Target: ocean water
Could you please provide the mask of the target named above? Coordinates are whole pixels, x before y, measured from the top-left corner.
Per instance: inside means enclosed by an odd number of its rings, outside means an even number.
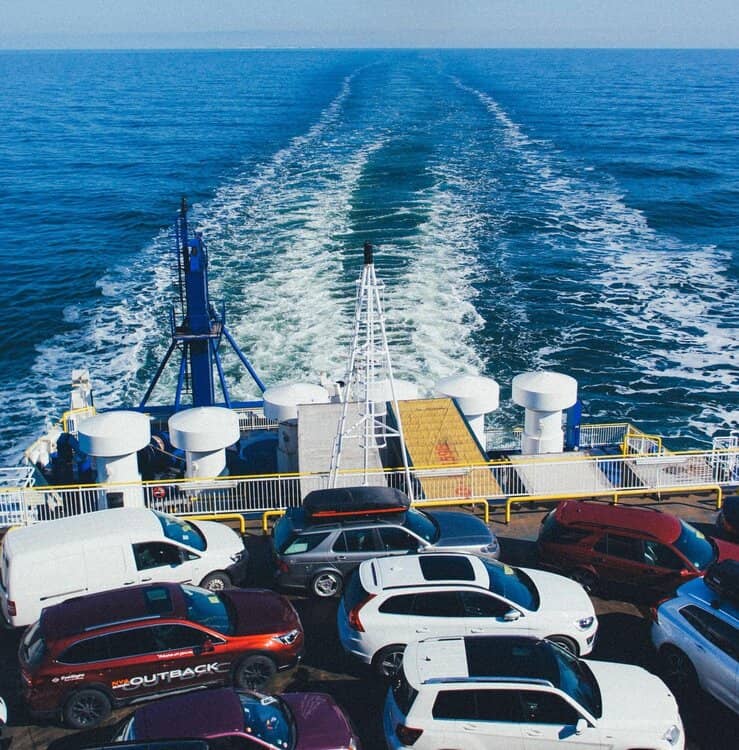
[[[204,230],[211,256],[211,297],[226,302],[228,325],[266,384],[344,374],[355,288],[365,239],[375,243],[377,274],[386,282],[385,303],[396,374],[429,389],[437,379],[458,371],[491,375],[501,384],[500,428],[522,423],[522,412],[510,404],[511,377],[531,368],[552,368],[577,378],[588,421],[633,421],[647,431],[673,436],[673,447],[701,446],[739,422],[739,95],[739,51],[264,51],[0,52],[3,121],[0,130],[0,294],[4,320],[0,342],[0,451],[3,463],[16,463],[22,448],[67,407],[71,368],[89,366],[99,407],[138,403],[168,342],[168,309],[173,300],[170,225],[182,194],[193,204],[191,221]],[[257,390],[232,356],[225,359],[234,397],[253,397]],[[152,401],[169,402],[174,371]]]

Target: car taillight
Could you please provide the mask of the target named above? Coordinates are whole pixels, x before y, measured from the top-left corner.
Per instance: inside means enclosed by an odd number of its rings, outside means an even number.
[[[408,746],[412,746],[419,738],[424,733],[422,729],[408,727],[402,724],[397,724],[395,728],[395,734],[403,745]]]
[[[16,604],[13,600],[8,600],[7,603],[8,615],[11,616],[16,616],[17,613],[16,608]]]
[[[277,567],[280,572],[284,573],[288,573],[289,571],[289,567],[287,563],[283,560],[277,560]]]
[[[360,632],[364,632],[364,628],[359,617],[359,613],[363,606],[364,606],[376,595],[371,594],[350,610],[348,614],[348,622],[350,627],[355,630]]]

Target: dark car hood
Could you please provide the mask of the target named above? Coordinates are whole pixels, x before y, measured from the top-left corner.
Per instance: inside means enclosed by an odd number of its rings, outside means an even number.
[[[343,711],[329,695],[318,693],[285,693],[280,696],[290,707],[295,721],[297,741],[295,750],[330,750],[336,748],[348,747],[352,734],[352,729]]]
[[[436,520],[440,529],[440,535],[435,546],[444,547],[475,545],[483,546],[492,543],[492,534],[482,521],[471,513],[448,511],[436,511],[428,514]]]
[[[229,589],[223,593],[233,603],[236,614],[236,635],[251,635],[266,633],[286,632],[295,629],[302,629],[297,613],[286,598],[272,591],[264,589],[247,589],[241,590]]]

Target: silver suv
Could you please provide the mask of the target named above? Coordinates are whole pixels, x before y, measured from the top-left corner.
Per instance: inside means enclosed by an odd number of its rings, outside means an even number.
[[[499,556],[499,545],[495,536],[478,517],[463,511],[443,511],[425,512],[411,507],[407,497],[398,490],[380,487],[363,487],[315,491],[306,496],[302,507],[289,509],[273,528],[272,539],[278,587],[307,590],[317,597],[329,597],[341,594],[345,578],[364,560],[382,556],[435,551],[466,552],[494,559]]]

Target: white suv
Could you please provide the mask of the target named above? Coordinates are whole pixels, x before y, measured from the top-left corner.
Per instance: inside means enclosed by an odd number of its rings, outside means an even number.
[[[684,733],[675,698],[659,679],[637,666],[580,660],[551,642],[528,637],[482,636],[430,639],[408,645],[402,668],[395,676],[384,707],[383,724],[387,746],[392,750],[411,747],[415,750],[437,750],[441,748],[464,748],[468,750],[547,750],[553,748],[629,750],[636,747],[658,750],[679,750],[684,747]]]
[[[598,625],[592,603],[581,586],[565,577],[536,570],[516,568],[495,561],[464,554],[425,554],[399,557],[377,558],[363,562],[349,581],[337,614],[338,630],[342,645],[347,652],[372,665],[382,676],[390,676],[399,668],[406,643],[431,636],[489,634],[530,635],[549,638],[576,654],[588,654],[592,649]]]
[[[739,715],[739,598],[732,601],[714,583],[711,588],[705,584],[716,579],[716,571],[728,564],[722,563],[707,572],[705,580],[700,578],[692,580],[679,588],[675,597],[661,603],[653,614],[652,639],[660,660],[661,674],[679,697],[691,695],[698,683],[706,691]],[[734,567],[739,570],[739,563],[733,562]]]

